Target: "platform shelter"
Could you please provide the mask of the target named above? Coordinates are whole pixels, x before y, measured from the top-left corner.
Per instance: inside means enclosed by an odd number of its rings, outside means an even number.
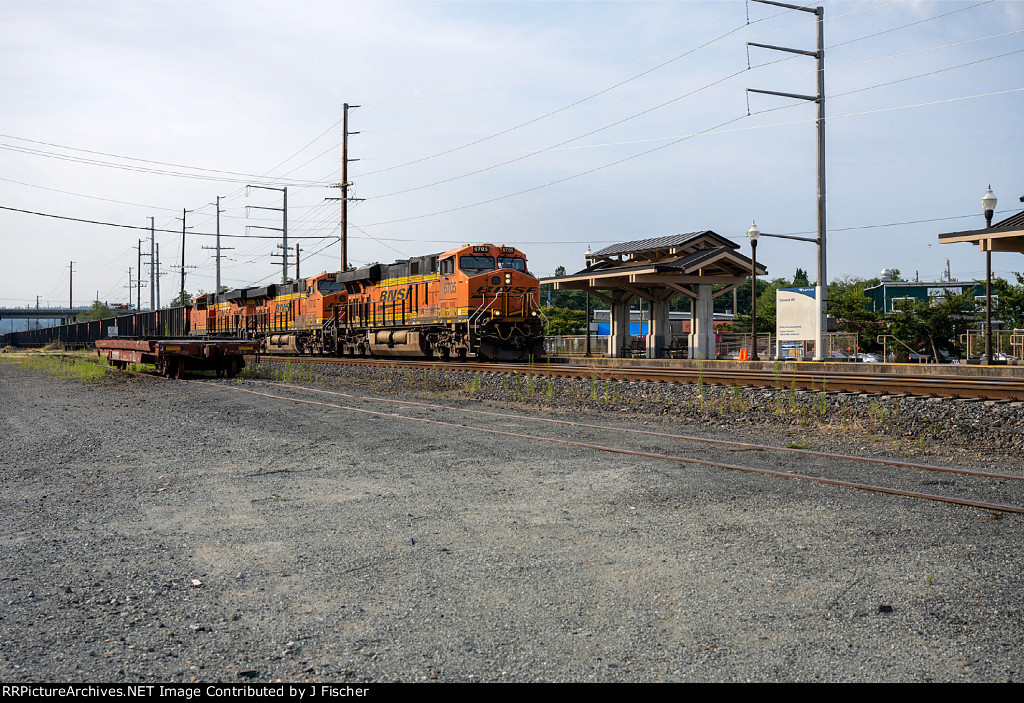
[[[639,298],[650,302],[649,332],[646,341],[646,357],[662,358],[672,342],[669,324],[669,303],[677,297],[686,296],[691,300],[692,319],[689,340],[689,358],[714,359],[716,354],[716,339],[713,324],[713,298],[732,292],[746,281],[751,271],[751,259],[737,252],[739,245],[710,230],[701,231],[616,244],[591,254],[587,268],[570,275],[544,279],[540,283],[552,284],[556,290],[570,289],[586,291],[609,304],[611,311],[611,332],[608,343],[608,357],[620,357],[630,344],[629,325],[629,306]],[[756,271],[760,277],[768,271],[759,264]]]

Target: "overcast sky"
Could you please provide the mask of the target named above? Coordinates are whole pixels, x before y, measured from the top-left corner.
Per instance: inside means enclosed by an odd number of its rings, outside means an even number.
[[[349,258],[355,265],[438,252],[457,244],[487,242],[520,246],[538,276],[583,267],[583,251],[622,241],[709,229],[731,238],[749,255],[745,233],[754,219],[763,232],[813,235],[816,225],[816,112],[814,102],[746,93],[746,87],[808,95],[816,93],[813,57],[754,48],[747,41],[808,50],[815,49],[814,14],[749,2],[276,2],[14,2],[0,0],[0,85],[0,206],[44,215],[0,209],[0,306],[68,303],[69,262],[74,261],[74,304],[127,301],[130,266],[136,276],[138,239],[148,255],[148,231],[44,217],[50,215],[145,228],[154,220],[163,271],[162,302],[178,294],[182,211],[186,209],[187,290],[214,289],[214,200],[221,195],[225,256],[222,280],[230,287],[280,280],[281,266],[270,255],[278,239],[279,212],[245,207],[281,207],[281,192],[245,189],[248,183],[288,188],[289,243],[302,245],[302,275],[339,268],[337,190],[327,187],[341,178],[342,103],[361,105],[350,114],[351,196]],[[999,201],[997,219],[1021,209],[1024,192],[1024,2],[828,1],[825,8],[828,277],[875,276],[884,266],[936,281],[950,258],[952,275],[961,280],[984,277],[984,256],[968,244],[938,245],[937,233],[983,227],[980,200],[990,181]],[[772,276],[791,276],[797,266],[817,275],[814,245],[762,238],[757,254]],[[997,274],[1024,271],[1021,254],[994,254]]]

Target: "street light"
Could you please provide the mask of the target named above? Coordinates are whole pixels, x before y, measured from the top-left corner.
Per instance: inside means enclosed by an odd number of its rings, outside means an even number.
[[[991,239],[986,240],[986,311],[985,334],[985,364],[993,364],[992,347],[991,302]],[[982,199],[982,204],[987,228],[991,228],[993,216],[997,201],[990,184]]]
[[[751,242],[752,254],[751,274],[752,282],[751,298],[752,308],[752,352],[750,358],[751,361],[759,361],[757,350],[756,331],[757,327],[756,306],[756,246],[760,231],[754,221],[751,227],[746,233]]]
[[[591,357],[591,332],[590,328],[591,312],[591,306],[590,291],[588,286],[586,293],[586,343],[585,354],[587,358]],[[590,267],[592,263],[592,253],[590,245],[584,254],[586,267]]]

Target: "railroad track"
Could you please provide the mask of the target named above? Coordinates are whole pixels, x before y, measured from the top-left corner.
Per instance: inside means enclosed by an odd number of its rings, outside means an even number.
[[[907,462],[894,459],[852,456],[788,447],[770,446],[613,426],[589,424],[538,416],[520,415],[414,401],[364,396],[292,384],[263,381],[235,381],[229,384],[211,381],[190,382],[280,402],[309,404],[335,410],[385,418],[392,422],[419,422],[444,427],[447,433],[484,433],[512,438],[519,446],[536,442],[549,442],[590,451],[604,452],[680,465],[698,465],[783,479],[806,481],[843,488],[891,494],[921,500],[945,502],[1000,513],[1024,513],[1024,475]],[[708,457],[735,452],[757,452],[763,460],[758,467]],[[949,486],[948,493],[938,494],[921,490],[923,486]],[[538,434],[538,427],[557,428],[562,437]]]
[[[339,364],[427,369],[441,368],[476,373],[502,373],[587,379],[699,384],[733,386],[937,397],[1024,401],[1024,378],[1008,377],[969,377],[954,375],[899,374],[889,373],[855,373],[818,368],[805,370],[745,369],[722,368],[710,362],[704,368],[676,368],[621,366],[596,366],[567,363],[537,363],[529,364],[465,362],[459,363],[424,360],[399,360],[291,357],[261,357],[267,359],[306,363]]]

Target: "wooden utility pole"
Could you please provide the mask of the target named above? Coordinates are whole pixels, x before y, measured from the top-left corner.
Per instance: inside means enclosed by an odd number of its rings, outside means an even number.
[[[349,159],[348,154],[348,136],[360,133],[348,131],[348,114],[350,109],[358,108],[360,106],[344,103],[343,108],[342,170],[341,183],[333,186],[341,190],[341,198],[327,198],[326,200],[341,200],[340,231],[340,264],[342,273],[346,270],[348,262],[347,255],[348,203],[350,199],[348,190],[351,185],[348,178],[348,164],[352,161],[356,161],[360,159]]]

